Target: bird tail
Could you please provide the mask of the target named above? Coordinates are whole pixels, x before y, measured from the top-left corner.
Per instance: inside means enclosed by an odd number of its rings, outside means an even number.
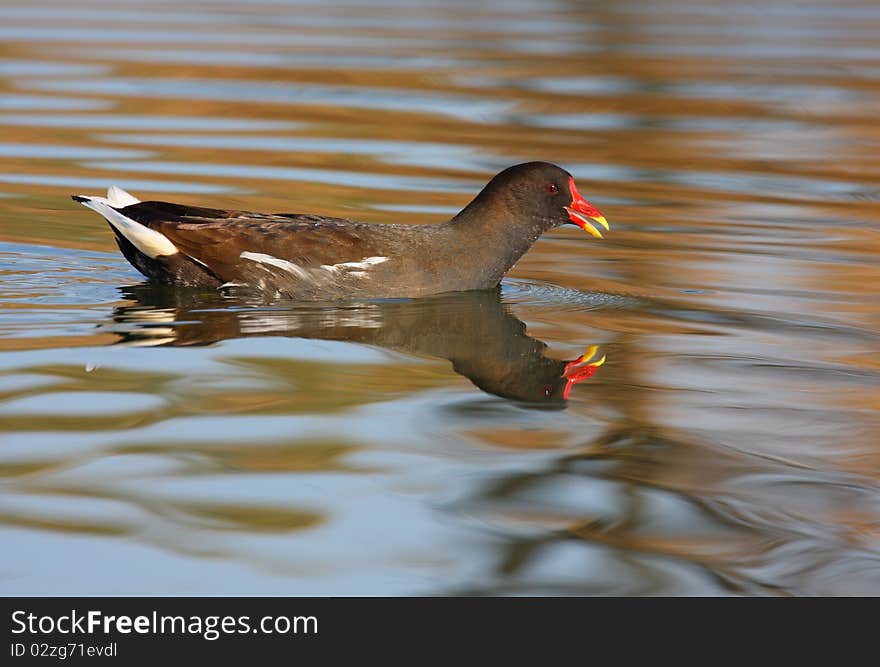
[[[97,212],[120,234],[132,244],[138,251],[151,258],[176,254],[179,250],[166,236],[132,219],[124,214],[126,207],[140,204],[139,200],[124,190],[116,186],[111,186],[108,190],[106,197],[94,196],[72,195],[72,199]]]

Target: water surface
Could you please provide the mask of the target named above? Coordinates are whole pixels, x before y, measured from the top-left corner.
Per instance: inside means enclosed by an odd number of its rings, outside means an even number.
[[[19,3],[0,2],[0,541],[0,592],[7,594],[574,594],[753,595],[880,594],[880,159],[879,9],[870,1],[738,4],[706,0],[482,3],[150,2]],[[546,234],[496,291],[409,301],[299,305],[148,286],[117,252],[106,224],[68,198],[118,184],[139,196],[226,208],[310,212],[381,222],[439,222],[456,213],[494,172],[533,158],[561,163],[613,226],[603,242],[568,227]]]

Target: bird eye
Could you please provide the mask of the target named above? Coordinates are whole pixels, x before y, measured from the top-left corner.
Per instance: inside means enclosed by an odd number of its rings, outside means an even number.
[[[556,184],[552,183],[548,183],[546,187],[546,191],[551,194],[555,194],[558,192],[558,188]]]

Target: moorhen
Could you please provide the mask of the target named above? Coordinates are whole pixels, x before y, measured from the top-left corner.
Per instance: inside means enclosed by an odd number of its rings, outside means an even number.
[[[494,288],[544,231],[569,222],[602,239],[597,225],[609,230],[605,217],[578,193],[572,174],[551,163],[532,162],[513,166],[497,174],[463,210],[447,222],[439,224],[372,224],[308,214],[269,214],[213,209],[156,201],[142,202],[114,185],[105,197],[72,196],[77,201],[101,214],[114,230],[119,248],[131,264],[155,283],[224,289],[241,288],[276,296],[308,300],[413,297],[456,291]]]

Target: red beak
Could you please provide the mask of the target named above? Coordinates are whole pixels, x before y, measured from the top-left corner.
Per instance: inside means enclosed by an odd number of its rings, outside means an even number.
[[[567,400],[574,385],[590,378],[601,365],[605,362],[606,358],[604,354],[599,359],[595,359],[600,348],[596,345],[592,345],[586,350],[584,355],[566,364],[564,368],[562,377],[567,380],[563,393],[563,399]]]
[[[603,238],[601,233],[593,223],[594,222],[602,226],[606,230],[611,230],[604,216],[584,198],[580,194],[577,190],[573,177],[569,178],[569,187],[573,198],[571,204],[565,208],[569,215],[571,222],[580,227],[592,235],[598,238]]]

